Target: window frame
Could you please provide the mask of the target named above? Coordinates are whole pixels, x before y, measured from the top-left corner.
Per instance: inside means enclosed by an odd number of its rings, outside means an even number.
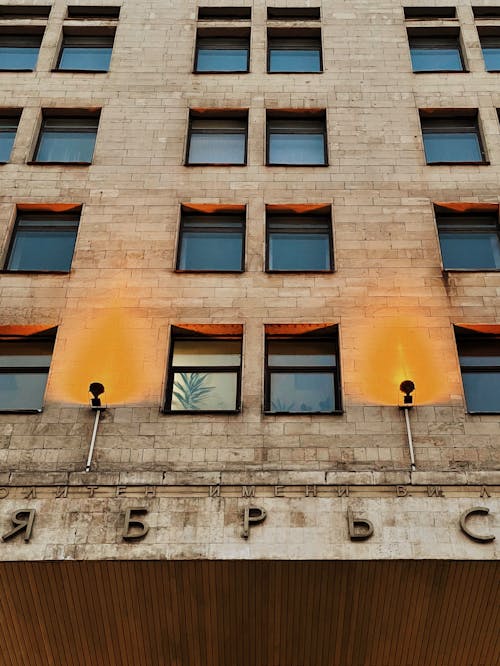
[[[184,206],[181,206],[181,211],[175,265],[175,270],[177,273],[212,274],[240,274],[245,272],[246,244],[246,207],[242,206],[240,211],[234,211],[216,210],[210,213],[191,210]],[[211,218],[225,218],[229,219],[226,221],[237,222],[241,225],[241,249],[240,268],[228,270],[219,269],[219,270],[184,268],[179,267],[182,251],[183,235],[185,224],[191,218],[206,219],[208,224]]]
[[[265,272],[272,274],[304,274],[329,274],[335,272],[333,233],[333,228],[331,212],[316,215],[300,213],[278,213],[266,206],[266,242],[265,265]],[[305,220],[309,223],[319,222],[326,223],[328,235],[329,263],[329,268],[325,269],[280,269],[270,268],[271,249],[270,246],[270,236],[272,232],[271,228],[273,220],[285,221],[288,219],[296,220],[298,225],[301,220]],[[307,232],[306,228],[301,231]]]
[[[312,31],[305,29],[300,29],[289,31],[268,29],[267,34],[266,66],[268,74],[322,74],[324,70],[321,32],[317,30]],[[319,70],[271,70],[271,60],[272,42],[285,42],[288,41],[291,43],[295,42],[308,41],[317,43],[317,48],[303,48],[299,46],[295,49],[291,47],[288,49],[284,47],[277,47],[273,50],[302,50],[308,52],[319,51]],[[287,34],[278,35],[283,32]]]
[[[29,335],[19,335],[9,336],[0,334],[0,342],[8,342],[14,345],[17,343],[42,342],[51,343],[51,347],[50,360],[48,366],[28,366],[24,365],[0,366],[0,374],[44,374],[46,377],[45,385],[41,397],[41,407],[38,409],[21,407],[17,408],[5,409],[0,406],[0,414],[14,414],[18,413],[27,414],[38,414],[43,412],[49,375],[53,357],[56,337],[56,329],[50,329],[41,333]]]
[[[203,29],[197,31],[194,60],[193,74],[203,75],[208,74],[216,75],[223,74],[244,74],[250,72],[250,48],[251,44],[250,31],[246,29],[241,35],[235,34],[235,29],[225,30],[210,31],[212,34]],[[231,39],[245,41],[246,45],[246,69],[222,70],[199,70],[198,66],[200,46],[200,41],[209,40],[219,40],[223,43],[225,39],[227,44]],[[226,46],[222,45],[222,48],[217,49],[215,48],[212,50],[231,50],[231,45]]]
[[[114,27],[111,32],[109,31],[97,33],[93,32],[81,31],[77,33],[72,33],[64,32],[58,54],[55,66],[52,70],[54,72],[90,74],[106,74],[110,72],[114,46],[115,32]],[[110,55],[108,69],[87,69],[61,68],[61,62],[63,58],[65,48],[72,48],[66,44],[67,40],[77,40],[81,39],[83,43],[87,39],[90,41],[99,39],[111,41],[111,46],[106,46],[111,50]],[[92,44],[87,47],[92,49]]]
[[[460,30],[459,28],[407,28],[407,33],[411,64],[413,73],[418,75],[422,74],[457,73],[468,73],[468,70]],[[414,67],[412,50],[416,49],[413,45],[415,40],[423,41],[426,40],[430,43],[427,48],[437,50],[445,48],[445,42],[453,42],[458,54],[461,66],[461,69],[422,69],[416,70]]]
[[[11,158],[17,136],[21,113],[21,110],[15,111],[6,110],[5,112],[0,113],[0,134],[6,133],[10,133],[14,130],[10,129],[7,129],[7,125],[10,123],[13,128],[15,124],[14,138],[12,144],[9,155],[9,159],[5,160],[0,160],[0,165],[10,163],[10,158]]]
[[[213,335],[200,333],[196,334],[185,329],[180,326],[172,326],[168,360],[165,396],[162,412],[168,415],[178,416],[189,415],[231,415],[241,413],[242,409],[241,399],[242,389],[242,368],[243,346],[243,336],[230,334],[226,335]],[[175,410],[171,409],[175,374],[180,372],[193,373],[207,373],[236,374],[237,378],[236,384],[235,409],[229,410]],[[209,342],[216,341],[227,341],[238,340],[240,344],[240,361],[239,366],[173,366],[173,360],[176,341],[192,340]]]
[[[266,117],[266,166],[271,167],[292,167],[323,168],[329,166],[328,159],[328,136],[326,111],[322,110],[318,112],[314,111],[312,114],[302,110],[292,113],[280,114],[279,111],[267,110]],[[278,163],[270,161],[270,140],[272,133],[271,125],[275,121],[281,122],[283,121],[293,123],[297,121],[322,122],[323,127],[321,132],[305,131],[302,132],[285,129],[276,133],[285,134],[300,134],[323,135],[323,163]]]
[[[223,109],[218,112],[213,112],[209,114],[205,114],[190,110],[188,126],[188,133],[186,147],[186,154],[184,166],[193,167],[222,167],[243,167],[247,166],[248,154],[248,109],[231,112]],[[198,132],[201,134],[244,134],[245,139],[244,144],[244,162],[193,162],[189,161],[193,131],[193,123],[198,120],[212,120],[217,121],[230,120],[241,120],[244,125],[243,131],[233,132],[221,129],[216,131],[208,129]]]
[[[100,110],[96,113],[90,113],[80,112],[76,113],[71,110],[54,110],[50,109],[50,113],[44,112],[42,118],[35,147],[33,153],[33,158],[27,163],[31,165],[50,165],[81,166],[89,166],[93,164],[94,156],[100,122]],[[77,131],[87,134],[95,134],[94,143],[92,151],[92,161],[63,161],[59,160],[43,161],[37,159],[43,133],[45,131],[45,125],[47,121],[57,121],[61,122],[72,119],[85,120],[94,119],[96,122],[95,128],[83,128]],[[52,133],[61,133],[69,130],[61,125],[61,129],[57,129],[48,130]]]
[[[265,338],[264,361],[264,397],[263,414],[270,416],[323,416],[340,415],[344,414],[342,395],[342,388],[340,358],[340,348],[338,330],[338,326],[328,326],[323,329],[309,333],[291,335],[287,334],[270,334],[266,332]],[[337,408],[328,412],[317,411],[305,412],[271,411],[271,374],[300,373],[308,374],[317,373],[328,373],[332,373],[333,381],[333,393]],[[312,343],[319,342],[327,342],[332,344],[336,358],[336,366],[269,366],[269,342],[284,341],[293,344],[307,341]],[[328,335],[324,331],[329,331]]]
[[[27,211],[18,208],[10,237],[7,251],[5,257],[4,266],[1,273],[10,274],[44,274],[67,275],[71,272],[72,265],[77,243],[81,217],[81,206],[74,206],[73,212],[55,213],[49,210]],[[38,218],[46,218],[52,216],[56,217],[62,221],[72,222],[72,226],[74,229],[74,242],[68,270],[40,269],[17,269],[9,268],[9,264],[11,260],[16,238],[16,234],[23,219],[33,220],[34,221]],[[48,230],[60,230],[60,226],[53,226],[47,225],[41,228]]]
[[[477,109],[460,109],[432,110],[419,109],[419,116],[421,128],[422,141],[424,156],[426,162],[426,166],[462,166],[473,165],[478,166],[490,164],[487,155],[479,120],[479,114]],[[426,134],[441,134],[446,133],[459,134],[472,133],[473,131],[476,135],[481,156],[481,160],[448,161],[442,160],[429,162],[427,156],[425,146],[425,138]],[[429,123],[429,127],[424,126]]]
[[[460,345],[480,345],[487,341],[495,341],[498,345],[498,356],[500,356],[500,333],[495,334],[476,332],[462,328],[460,325],[454,326],[455,339],[462,385],[465,409],[466,413],[472,415],[496,415],[500,414],[500,407],[496,410],[472,410],[469,406],[469,401],[467,398],[467,393],[464,380],[464,374],[471,373],[479,373],[483,374],[494,373],[500,373],[500,362],[496,365],[463,366]],[[483,358],[487,358],[486,354]]]

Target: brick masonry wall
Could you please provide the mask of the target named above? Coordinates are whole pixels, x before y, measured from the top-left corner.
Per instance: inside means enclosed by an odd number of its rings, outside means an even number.
[[[99,376],[86,377],[89,338],[100,338],[95,354],[112,379],[105,382],[111,408],[104,413],[97,440],[94,466],[101,471],[193,470],[403,470],[409,467],[404,419],[396,407],[399,396],[392,377],[378,376],[377,383],[394,383],[394,404],[382,405],[371,396],[367,380],[378,347],[379,333],[396,326],[410,340],[424,340],[419,372],[432,376],[440,397],[427,403],[418,387],[412,418],[418,469],[435,471],[492,470],[498,467],[499,417],[466,415],[452,323],[500,323],[500,277],[499,273],[442,274],[432,201],[499,202],[500,142],[496,110],[500,105],[496,74],[486,73],[469,0],[455,0],[470,73],[416,75],[412,73],[401,0],[324,0],[322,4],[323,74],[266,74],[266,2],[252,2],[251,72],[239,75],[194,75],[192,69],[196,28],[196,3],[192,0],[123,1],[109,74],[52,73],[67,3],[54,0],[35,73],[0,72],[0,107],[24,108],[10,164],[0,166],[0,247],[6,252],[18,203],[83,203],[83,212],[70,275],[0,275],[0,324],[50,324],[59,326],[44,410],[41,415],[0,415],[0,466],[4,471],[72,471],[84,468],[94,416],[84,404],[89,380],[104,380]],[[266,416],[262,415],[264,323],[339,323],[345,413],[340,416]],[[242,414],[227,416],[169,416],[160,414],[171,323],[238,323],[244,325]],[[274,275],[264,273],[265,203],[332,203],[336,272],[329,275]],[[180,203],[244,203],[247,207],[246,271],[240,275],[198,275],[174,273]],[[327,108],[329,168],[265,167],[265,109]],[[249,108],[248,166],[242,167],[185,167],[184,162],[189,108]],[[478,108],[490,166],[426,166],[417,110],[423,107]],[[42,108],[102,108],[93,164],[89,168],[29,165]],[[117,389],[130,375],[140,379],[140,394],[122,399]],[[76,401],[67,388],[72,377],[81,378],[82,398]],[[116,334],[122,342],[116,356],[109,349]],[[216,6],[229,3],[206,0],[201,4]],[[305,4],[279,1],[280,7]]]

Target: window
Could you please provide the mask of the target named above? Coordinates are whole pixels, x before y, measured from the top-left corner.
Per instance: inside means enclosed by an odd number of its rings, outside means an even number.
[[[247,112],[239,110],[235,113],[215,113],[208,116],[196,111],[192,111],[190,117],[190,123],[187,164],[194,165],[246,165],[247,127]]]
[[[35,161],[46,163],[67,163],[88,164],[92,162],[99,117],[94,115],[78,116],[50,116],[44,117],[35,154]]]
[[[296,212],[297,207],[275,206],[271,205],[266,207],[267,231],[267,252],[266,265],[268,271],[290,271],[311,272],[329,271],[333,270],[332,251],[331,216],[329,206],[315,206],[301,205],[302,212]]]
[[[213,329],[214,327],[195,326],[196,331],[185,329],[181,327],[172,327],[172,337],[171,359],[165,411],[178,413],[207,412],[237,412],[240,408],[242,326],[221,326],[217,327],[223,335],[204,334],[200,331]]]
[[[266,338],[265,399],[265,411],[272,413],[303,414],[332,413],[341,411],[337,332],[336,327],[324,327],[310,333],[292,336],[278,333],[279,329],[286,330],[292,326],[268,326]],[[275,335],[268,334],[271,329],[278,329]]]
[[[16,134],[19,121],[19,116],[0,116],[0,163],[4,163],[9,161]]]
[[[447,270],[500,270],[500,230],[498,216],[498,208],[494,205],[485,205],[486,208],[496,208],[496,210],[484,212],[472,208],[471,212],[457,213],[436,205],[436,215],[443,266]]]
[[[472,8],[475,19],[500,19],[500,6],[473,6]]]
[[[457,110],[455,115],[421,111],[421,122],[426,159],[428,164],[477,163],[486,163],[485,157],[479,131],[477,110],[468,110],[466,115],[461,111]]]
[[[114,39],[113,35],[80,35],[65,34],[62,45],[57,70],[75,71],[108,72],[112,53]]]
[[[234,29],[228,32],[220,32],[216,35],[211,31],[198,31],[195,61],[195,73],[207,73],[222,72],[226,73],[237,72],[249,72],[249,32],[243,32],[240,36],[236,35]]]
[[[473,327],[460,327],[456,326],[455,331],[466,402],[468,413],[500,413],[500,336],[496,326],[484,327],[492,329],[492,333],[483,333],[473,330]]]
[[[327,165],[327,157],[325,111],[310,111],[307,116],[301,113],[293,113],[281,114],[277,112],[268,112],[267,129],[267,164],[272,165],[285,165],[322,166]]]
[[[38,5],[34,6],[24,5],[0,5],[0,20],[11,19],[48,19],[51,9],[51,5]]]
[[[290,21],[301,20],[320,20],[320,6],[316,7],[267,7],[267,16],[268,20],[286,20]]]
[[[293,32],[280,30],[268,30],[268,73],[309,73],[322,71],[321,40],[319,32],[299,30]]]
[[[425,20],[448,19],[456,19],[456,10],[454,6],[440,7],[404,7],[405,20]]]
[[[50,330],[42,334],[20,337],[0,335],[0,411],[18,411],[41,412],[54,343],[54,335]]]
[[[35,69],[37,63],[39,50],[42,38],[42,34],[32,34],[13,33],[9,34],[0,34],[0,71],[31,71]]]
[[[89,6],[80,6],[68,6],[67,15],[67,19],[86,20],[118,20],[120,13],[120,6],[99,6],[95,5]]]
[[[218,206],[214,212],[203,212],[203,206],[187,205],[182,207],[180,237],[178,250],[177,265],[177,270],[207,272],[211,271],[234,272],[241,272],[244,268],[245,207],[241,206]]]
[[[79,212],[65,213],[43,212],[31,213],[19,211],[12,236],[6,264],[6,270],[13,271],[40,271],[66,272],[70,270],[78,228],[80,215],[78,207],[72,207]]]
[[[251,20],[251,7],[243,7],[239,6],[237,7],[199,7],[198,12],[198,20]]]
[[[480,40],[486,71],[496,72],[500,71],[500,30],[493,28],[478,28],[478,32]]]
[[[447,30],[430,30],[408,29],[408,34],[413,72],[443,72],[464,71],[464,64],[460,44],[459,33],[457,29]]]

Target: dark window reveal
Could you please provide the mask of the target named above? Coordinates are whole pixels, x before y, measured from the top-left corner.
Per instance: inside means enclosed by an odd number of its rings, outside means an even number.
[[[37,339],[36,335],[28,338],[17,340],[6,340],[0,338],[0,411],[42,411],[43,402],[54,342],[54,339]]]
[[[198,12],[198,20],[251,20],[251,7],[244,7],[238,6],[236,7],[199,7]]]
[[[75,6],[68,6],[67,15],[68,19],[85,20],[118,20],[120,13],[120,6],[100,6],[96,5],[88,6],[77,5]]]
[[[283,37],[279,38],[270,36],[268,40],[268,71],[271,73],[309,73],[322,71],[321,42],[320,38],[296,37]]]
[[[208,214],[190,214],[187,210],[183,210],[181,221],[180,237],[177,266],[178,270],[211,272],[209,271],[239,272],[243,270],[244,256],[244,234],[245,224],[244,213],[238,214],[226,214],[217,212]]]
[[[35,157],[35,162],[75,163],[90,164],[92,161],[98,125],[99,119],[95,116],[85,116],[81,117],[71,116],[64,117],[48,116],[43,121]]]
[[[196,52],[195,71],[199,73],[222,72],[247,72],[249,68],[249,37],[224,36],[214,36],[212,37],[199,37],[197,40]]]
[[[267,130],[267,160],[269,165],[288,165],[319,166],[327,164],[326,130],[324,115],[321,120],[316,118],[306,119],[299,115],[296,117],[290,116],[281,118],[272,116],[268,117]]]
[[[437,214],[438,231],[444,268],[448,270],[491,270],[500,269],[500,230],[498,220],[498,215],[486,214],[481,215],[475,214],[465,214],[449,215]]]
[[[485,158],[479,131],[477,113],[473,115],[461,116],[433,116],[421,115],[421,121],[426,159],[428,164],[451,163],[485,163]]]
[[[70,215],[54,213],[42,213],[34,214],[20,213],[17,217],[8,255],[6,269],[10,271],[49,271],[66,272],[70,270],[79,223],[79,213]]]
[[[313,20],[320,20],[320,7],[267,7],[267,16],[268,20],[276,20],[293,21],[300,20],[304,21]]]
[[[0,163],[9,161],[16,134],[19,121],[19,117],[13,116],[0,116]]]
[[[108,72],[112,53],[114,39],[112,35],[65,35],[63,42],[58,66],[58,70],[102,72]]]
[[[442,7],[404,7],[405,20],[426,20],[449,19],[454,19],[456,16],[456,9],[454,6]]]
[[[500,413],[500,335],[481,334],[473,335],[471,331],[455,327],[456,335],[466,402],[468,411],[472,413]]]
[[[178,413],[207,412],[239,412],[240,404],[241,360],[241,337],[212,337],[204,335],[195,336],[191,335],[184,337],[181,329],[175,329],[172,345],[171,358],[165,411]]]
[[[40,46],[42,39],[42,34],[24,34],[14,33],[0,35],[0,71],[31,71],[35,69],[37,63]]]
[[[464,65],[459,40],[458,34],[452,35],[437,33],[425,36],[418,36],[409,34],[409,41],[413,72],[435,72],[440,71],[445,72],[460,71],[464,71]]]
[[[266,374],[265,411],[273,413],[294,413],[298,414],[327,413],[341,411],[337,336],[333,334],[317,337],[298,336],[280,339],[267,336],[266,342]]]
[[[315,271],[329,271],[333,269],[332,251],[331,218],[325,215],[289,214],[284,215],[271,213],[268,209],[267,218],[267,270],[272,271],[298,271],[302,272]]]
[[[191,117],[190,127],[187,163],[193,165],[215,165],[219,164],[246,165],[247,118],[235,117],[205,118]]]

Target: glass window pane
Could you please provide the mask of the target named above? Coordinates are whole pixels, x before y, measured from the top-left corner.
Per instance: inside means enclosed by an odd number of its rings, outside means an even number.
[[[190,373],[174,373],[174,379],[171,404],[172,411],[187,411],[196,410],[213,411],[236,410],[236,405],[238,376],[236,372],[218,373],[210,373],[192,372]]]
[[[0,162],[7,162],[9,161],[12,149],[16,134],[16,130],[10,131],[2,131],[0,128]]]
[[[202,367],[211,366],[239,366],[241,355],[241,340],[208,340],[195,339],[191,340],[176,340],[174,344],[173,365],[192,367],[198,366]]]
[[[65,131],[55,132],[43,130],[40,139],[36,160],[40,162],[81,162],[90,163],[92,160],[96,135],[91,132]]]
[[[27,47],[5,46],[0,46],[0,70],[31,70],[35,69],[38,57],[39,47]]]
[[[274,367],[286,367],[293,366],[300,367],[309,366],[313,367],[336,366],[336,355],[334,346],[330,342],[312,341],[307,341],[299,342],[284,340],[270,340],[268,344],[268,365]]]
[[[411,50],[412,67],[414,72],[451,71],[463,71],[463,67],[458,47],[444,48],[435,48],[413,47]]]
[[[475,233],[460,233],[444,231],[440,231],[439,235],[444,267],[447,269],[476,269],[480,270],[500,268],[500,241],[498,236],[495,232]]]
[[[227,49],[205,48],[200,48],[198,52],[196,68],[196,72],[246,72],[248,64],[248,53],[247,49]]]
[[[76,47],[72,46],[63,48],[59,65],[59,69],[64,70],[95,71],[108,71],[112,52],[112,47],[84,47],[86,46]]]
[[[482,162],[482,158],[481,149],[477,133],[473,132],[448,132],[436,133],[432,132],[424,133],[424,140],[425,152],[427,163],[440,162]]]
[[[270,373],[270,407],[272,412],[306,413],[315,412],[331,412],[335,410],[335,397],[333,373],[316,373],[299,372],[295,373]]]
[[[179,263],[179,268],[185,270],[230,271],[242,270],[242,247],[243,239],[241,233],[217,231],[190,230],[184,229],[182,234]]]
[[[278,270],[309,271],[330,270],[330,242],[328,233],[275,233],[271,232],[269,236],[269,270]]]
[[[46,372],[10,372],[6,373],[0,372],[0,411],[5,410],[41,410],[43,405],[43,400],[47,379],[48,371]]]
[[[319,49],[313,49],[309,50],[303,49],[270,49],[269,56],[269,72],[321,72],[321,61]]]
[[[493,372],[463,372],[463,380],[468,410],[474,412],[491,412],[500,413],[500,370]]]
[[[70,271],[76,237],[76,230],[71,229],[45,230],[31,230],[17,228],[14,238],[7,268],[11,270],[44,271]]]
[[[245,147],[246,139],[244,134],[217,133],[199,134],[192,132],[190,142],[188,162],[192,164],[199,164],[203,163],[212,164],[245,164]]]
[[[325,151],[324,138],[323,134],[305,134],[279,133],[271,132],[269,136],[269,163],[274,164],[321,165],[325,164]]]

